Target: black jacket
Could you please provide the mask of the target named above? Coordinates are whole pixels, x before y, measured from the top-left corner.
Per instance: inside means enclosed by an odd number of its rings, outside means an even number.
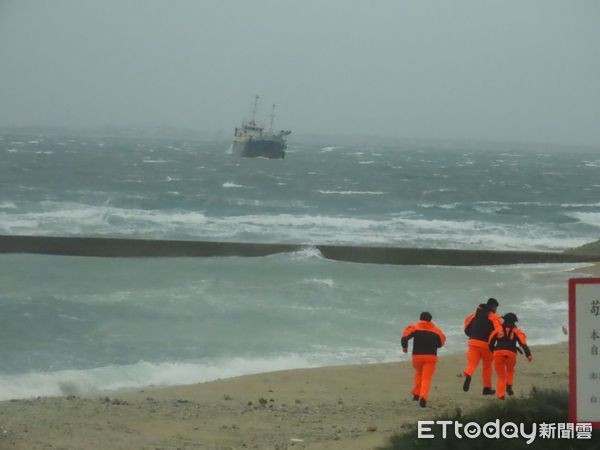
[[[516,353],[518,344],[523,349],[525,356],[530,357],[531,352],[527,344],[526,336],[515,324],[503,327],[504,337],[499,337],[495,332],[491,337],[489,347],[491,351],[506,350]]]
[[[499,335],[503,335],[501,331],[502,327],[500,319],[487,304],[480,304],[477,309],[476,312],[467,317],[464,324],[464,333],[472,340],[482,341],[487,344],[492,333],[496,331]]]
[[[430,321],[421,321],[408,326],[404,331],[401,340],[401,344],[403,348],[407,349],[409,340],[413,338],[413,355],[437,355],[437,349],[443,346],[445,343],[446,338],[442,331]]]

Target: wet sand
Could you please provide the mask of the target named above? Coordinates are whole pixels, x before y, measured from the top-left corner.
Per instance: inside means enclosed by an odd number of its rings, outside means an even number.
[[[420,418],[430,418],[444,411],[467,410],[498,399],[481,396],[480,370],[475,374],[470,393],[462,392],[462,374],[466,358],[462,355],[440,356],[428,407],[422,410],[410,397],[413,370],[408,362],[303,369],[244,376],[194,385],[105,394],[96,396],[48,398],[0,402],[0,449],[237,449],[246,448],[269,449],[301,448],[314,449],[370,449],[384,444],[387,438]],[[533,386],[566,389],[568,384],[568,353],[567,344],[533,347],[534,360],[531,364],[519,355],[514,394],[524,396]]]

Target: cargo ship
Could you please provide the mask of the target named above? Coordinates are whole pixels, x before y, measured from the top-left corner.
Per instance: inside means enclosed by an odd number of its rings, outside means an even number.
[[[278,132],[273,132],[273,125],[275,114],[275,104],[273,104],[270,120],[270,125],[268,129],[256,123],[256,118],[259,96],[255,96],[252,117],[250,121],[243,123],[241,127],[235,128],[232,146],[233,152],[243,157],[262,157],[274,159],[281,159],[285,157],[286,141],[286,137],[292,132],[288,130],[282,130]]]

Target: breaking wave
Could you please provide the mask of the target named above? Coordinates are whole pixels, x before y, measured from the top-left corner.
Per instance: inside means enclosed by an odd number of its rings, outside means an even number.
[[[312,367],[316,364],[300,356],[290,355],[272,358],[232,358],[203,363],[192,363],[176,362],[154,363],[143,361],[131,365],[102,367],[84,370],[65,370],[0,376],[0,400],[51,396],[82,395],[111,391],[130,390],[147,387],[160,387],[191,384],[255,373],[297,368]]]
[[[272,214],[213,216],[200,211],[128,209],[109,206],[95,206],[76,203],[52,202],[42,202],[42,211],[25,212],[0,209],[0,232],[5,234],[80,235],[114,236],[171,239],[250,240],[266,242],[281,242],[305,244],[367,244],[398,245],[415,247],[509,249],[528,250],[559,250],[583,245],[590,240],[584,237],[574,237],[567,232],[537,224],[526,224],[514,225],[471,220],[454,220],[426,219],[410,213],[378,218],[296,214]],[[600,213],[578,213],[595,225],[600,227]]]

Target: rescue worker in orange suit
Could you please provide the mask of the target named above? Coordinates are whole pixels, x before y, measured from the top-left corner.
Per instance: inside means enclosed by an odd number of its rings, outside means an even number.
[[[497,398],[504,399],[506,393],[511,396],[514,395],[512,387],[513,385],[517,351],[521,352],[517,345],[522,348],[528,361],[532,362],[532,357],[531,352],[527,344],[526,335],[515,325],[518,320],[517,316],[513,313],[507,313],[503,318],[503,337],[499,337],[497,333],[493,332],[490,339],[489,348],[493,353],[494,366],[497,374]]]
[[[420,321],[407,327],[402,334],[401,343],[404,353],[408,353],[408,345],[410,340],[413,339],[412,355],[412,364],[415,370],[414,379],[414,387],[411,392],[413,395],[413,400],[418,401],[421,407],[426,407],[429,392],[431,385],[431,380],[434,373],[437,360],[437,350],[445,344],[446,338],[442,331],[432,322],[432,315],[428,312],[422,312],[420,315]]]
[[[496,311],[499,304],[497,300],[493,298],[489,298],[487,303],[479,305],[475,313],[471,314],[465,319],[464,326],[464,332],[469,338],[467,356],[467,366],[464,372],[465,381],[464,379],[463,389],[466,393],[469,390],[472,376],[478,365],[480,360],[482,361],[483,389],[483,395],[493,395],[496,391],[492,389],[492,364],[493,356],[488,346],[492,333],[496,332],[499,337],[503,337],[502,324],[500,318],[496,315]]]

